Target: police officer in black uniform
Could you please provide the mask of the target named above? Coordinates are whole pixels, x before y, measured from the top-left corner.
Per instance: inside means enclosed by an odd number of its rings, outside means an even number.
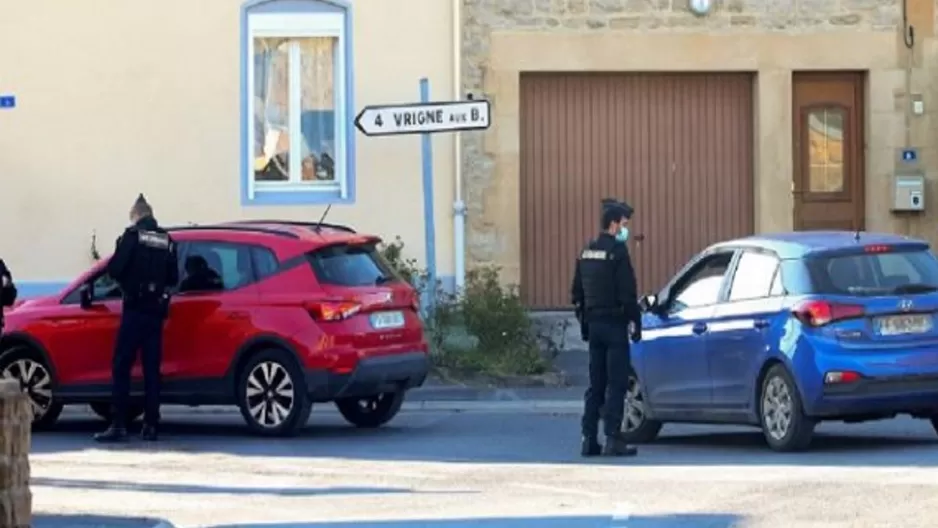
[[[120,286],[123,297],[122,317],[117,337],[112,367],[113,387],[112,397],[113,413],[112,423],[106,431],[94,436],[98,442],[115,442],[127,439],[126,420],[128,413],[131,371],[138,351],[141,351],[145,390],[145,406],[144,425],[140,436],[145,440],[156,440],[159,417],[160,368],[163,324],[168,314],[170,297],[169,289],[176,285],[179,280],[175,244],[167,232],[159,226],[145,197],[140,193],[130,212],[131,224],[117,240],[115,253],[107,264],[107,272]]]
[[[3,316],[2,307],[7,307],[11,306],[15,303],[17,296],[17,290],[13,281],[12,275],[2,259],[0,259],[0,331],[2,331],[3,325]]]
[[[625,242],[628,237],[627,225],[633,211],[627,204],[613,200],[604,200],[601,218],[602,233],[581,252],[577,263],[572,289],[573,304],[580,307],[588,330],[590,361],[589,369],[590,385],[586,392],[582,428],[582,456],[630,456],[638,453],[635,448],[626,444],[620,433],[624,409],[630,363],[629,352],[629,333],[634,341],[641,340],[641,316],[637,301],[637,282]],[[598,441],[598,428],[601,411],[606,441],[601,447]]]

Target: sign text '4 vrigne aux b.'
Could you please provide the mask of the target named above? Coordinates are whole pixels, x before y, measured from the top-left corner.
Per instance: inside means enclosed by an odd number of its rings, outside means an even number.
[[[368,136],[377,136],[432,133],[487,129],[490,125],[491,117],[490,101],[486,100],[469,100],[465,101],[422,103],[399,105],[365,106],[354,121],[356,128]]]

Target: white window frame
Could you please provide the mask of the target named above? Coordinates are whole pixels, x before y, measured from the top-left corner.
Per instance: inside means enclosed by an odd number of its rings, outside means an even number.
[[[347,117],[345,46],[345,15],[341,13],[299,13],[279,14],[259,13],[248,15],[247,23],[248,35],[247,87],[249,91],[247,113],[245,117],[248,121],[248,146],[246,150],[248,173],[248,199],[254,199],[257,192],[271,191],[308,192],[338,192],[340,200],[348,197]],[[303,182],[301,178],[302,160],[300,156],[290,155],[289,181],[256,181],[254,172],[255,118],[255,84],[254,39],[267,37],[281,38],[328,37],[337,38],[333,59],[334,98],[335,180]],[[299,65],[301,58],[299,44],[294,44],[290,49],[289,88],[289,110],[288,119],[290,134],[290,153],[300,153],[303,140],[301,125],[302,88]]]

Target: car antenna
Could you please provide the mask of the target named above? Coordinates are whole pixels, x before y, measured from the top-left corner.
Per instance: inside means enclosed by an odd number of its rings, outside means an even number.
[[[857,229],[854,237],[855,241],[858,242],[860,241],[860,233],[861,233],[859,229]]]
[[[332,204],[329,204],[326,208],[323,214],[319,220],[313,230],[318,234],[321,230],[323,223],[329,212]]]

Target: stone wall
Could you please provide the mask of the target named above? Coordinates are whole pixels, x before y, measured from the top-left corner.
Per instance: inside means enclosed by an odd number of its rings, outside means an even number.
[[[7,528],[29,527],[31,523],[31,514],[30,469],[28,455],[30,450],[32,413],[28,398],[21,390],[19,381],[11,380],[0,380],[0,526]]]
[[[704,17],[694,16],[687,8],[687,0],[463,0],[463,75],[464,91],[489,97],[493,104],[493,116],[498,114],[499,98],[498,81],[492,80],[490,45],[492,32],[528,32],[564,34],[635,33],[694,33],[747,35],[852,32],[896,32],[901,20],[901,3],[897,0],[715,0],[712,13]],[[497,217],[506,214],[487,210],[504,202],[491,197],[495,191],[495,160],[483,134],[462,134],[464,190],[468,214],[466,243],[469,264],[500,263],[503,254],[516,252],[509,245],[517,242],[515,234],[506,236]],[[627,50],[622,53],[656,54],[654,49]],[[748,46],[744,38],[740,38],[739,47]],[[500,126],[496,117],[492,128]],[[933,34],[932,27],[927,30],[924,34]],[[778,54],[787,52],[780,48]]]

